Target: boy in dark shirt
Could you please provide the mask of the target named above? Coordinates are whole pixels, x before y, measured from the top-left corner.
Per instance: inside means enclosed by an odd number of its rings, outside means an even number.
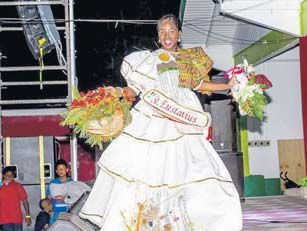
[[[35,225],[35,231],[44,231],[48,229],[49,225],[50,218],[52,214],[52,204],[50,200],[51,199],[45,198],[40,200],[39,205],[42,211],[37,215]]]

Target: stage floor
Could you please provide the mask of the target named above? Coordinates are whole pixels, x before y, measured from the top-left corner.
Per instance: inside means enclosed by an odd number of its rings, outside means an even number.
[[[307,231],[307,200],[299,198],[286,196],[273,196],[268,197],[260,197],[246,198],[242,204],[243,214],[243,230],[246,231],[300,231]]]

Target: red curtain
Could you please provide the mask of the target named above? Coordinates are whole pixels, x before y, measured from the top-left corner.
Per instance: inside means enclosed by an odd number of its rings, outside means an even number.
[[[24,137],[47,136],[61,136],[68,135],[70,131],[68,127],[64,127],[59,124],[62,120],[61,115],[51,115],[47,116],[2,116],[2,137]]]

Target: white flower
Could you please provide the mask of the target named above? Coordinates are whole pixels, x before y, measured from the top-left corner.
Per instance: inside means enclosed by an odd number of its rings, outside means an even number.
[[[253,66],[252,65],[248,65],[250,66],[247,66],[246,71],[247,69],[247,73],[251,73],[256,71],[255,70]]]
[[[235,80],[236,80],[234,85],[231,89],[233,97],[236,99],[238,99],[239,98],[242,91],[242,90],[246,88],[248,83],[248,80],[244,73],[240,73],[242,74],[237,74],[234,76]]]
[[[240,115],[243,115],[241,116],[247,115],[247,111],[246,113],[243,109],[242,111],[241,105],[239,105],[239,109]]]
[[[248,62],[245,58],[243,61],[244,68],[245,67],[249,66],[248,65]]]
[[[247,85],[248,83],[248,79],[244,73],[240,73],[242,74],[237,74],[236,77],[236,81],[239,82],[240,86],[242,86],[242,87]]]
[[[242,100],[242,101],[246,101],[247,99],[252,97],[254,96],[254,92],[257,88],[257,86],[255,85],[248,85],[250,86],[246,86],[243,88],[241,90],[238,94],[239,96]]]

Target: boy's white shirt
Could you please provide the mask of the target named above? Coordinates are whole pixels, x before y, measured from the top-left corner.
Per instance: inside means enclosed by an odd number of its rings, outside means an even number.
[[[60,184],[51,184],[50,187],[50,193],[52,198],[56,198],[55,197],[60,195],[64,196],[64,202],[67,204],[71,205],[75,203],[82,195],[85,192],[87,192],[91,190],[91,188],[86,184],[82,182],[78,181],[71,181],[69,182],[68,182]]]

